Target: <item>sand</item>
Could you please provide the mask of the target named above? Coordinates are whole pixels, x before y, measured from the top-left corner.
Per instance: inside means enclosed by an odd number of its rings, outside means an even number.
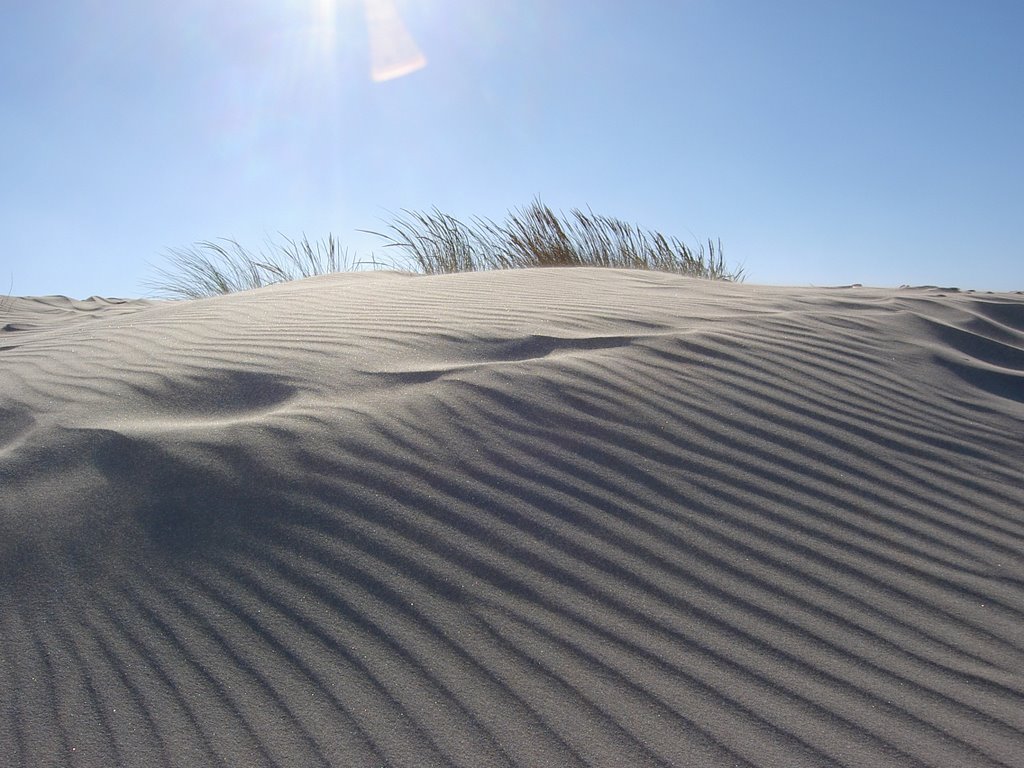
[[[880,766],[1023,766],[1024,737],[1024,296],[936,289],[786,288],[706,282],[666,274],[560,268],[429,277],[384,273],[335,275],[189,303],[8,297],[0,310],[0,764],[4,766]]]

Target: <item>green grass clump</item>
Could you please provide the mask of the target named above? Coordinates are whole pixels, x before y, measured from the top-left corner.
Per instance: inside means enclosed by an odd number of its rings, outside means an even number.
[[[427,212],[403,211],[381,232],[362,230],[385,240],[384,247],[399,254],[387,262],[352,262],[333,237],[312,244],[306,237],[275,245],[270,253],[252,253],[233,240],[201,241],[190,248],[170,250],[167,267],[157,268],[158,277],[147,285],[165,297],[190,299],[228,293],[311,276],[351,270],[365,263],[432,275],[482,270],[572,266],[589,266],[663,271],[707,279],[742,280],[743,269],[729,270],[724,263],[721,242],[709,241],[694,248],[675,238],[609,217],[573,209],[569,216],[557,215],[539,200],[524,209],[510,211],[503,223],[477,217],[466,223],[436,209]]]
[[[711,279],[741,280],[742,270],[730,270],[725,266],[720,242],[708,241],[706,251],[703,244],[694,249],[678,239],[632,225],[615,218],[573,209],[568,217],[557,215],[547,206],[536,200],[530,207],[510,212],[504,223],[475,217],[468,224],[436,209],[429,212],[405,211],[390,224],[385,232],[369,232],[386,240],[386,247],[400,249],[406,263],[426,275],[469,271],[564,266],[584,266],[655,270]]]

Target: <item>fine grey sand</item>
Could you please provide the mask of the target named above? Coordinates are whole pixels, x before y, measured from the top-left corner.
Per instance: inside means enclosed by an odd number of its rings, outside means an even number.
[[[1024,296],[934,289],[784,288],[702,281],[667,274],[578,268],[418,276],[384,273],[334,275],[189,303],[10,297],[0,311],[0,764],[4,766],[815,766],[1024,766]]]

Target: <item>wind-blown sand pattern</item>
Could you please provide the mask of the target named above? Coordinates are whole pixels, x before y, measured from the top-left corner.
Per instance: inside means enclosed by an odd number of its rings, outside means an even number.
[[[927,290],[775,288],[700,281],[657,273],[563,268],[425,277],[380,273],[329,276],[201,301],[178,303],[8,298],[0,314],[0,648],[0,764],[7,766],[924,766],[1022,766],[1024,747],[1024,296]]]

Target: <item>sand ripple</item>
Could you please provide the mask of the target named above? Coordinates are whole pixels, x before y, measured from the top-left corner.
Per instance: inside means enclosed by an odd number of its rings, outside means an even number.
[[[709,283],[668,275],[580,269],[415,277],[381,274],[331,276],[198,302],[172,303],[15,299],[0,321],[0,584],[0,766],[307,766],[1020,766],[1024,741],[1024,297],[938,290],[802,289]]]

